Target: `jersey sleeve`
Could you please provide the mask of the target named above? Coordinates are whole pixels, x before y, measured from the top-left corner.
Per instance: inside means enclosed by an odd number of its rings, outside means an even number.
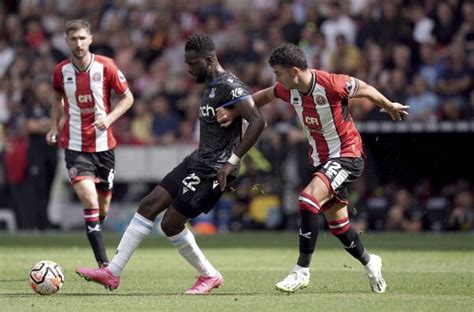
[[[244,99],[251,97],[251,93],[247,87],[243,82],[239,81],[235,81],[234,79],[223,81],[221,94],[222,98],[220,107],[229,107],[229,108],[234,106]]]
[[[64,92],[62,72],[61,71],[61,66],[56,65],[54,68],[52,76],[52,81],[54,90],[60,93],[62,93]]]
[[[125,77],[121,71],[115,64],[116,63],[110,63],[107,68],[108,72],[108,77],[109,83],[111,87],[117,94],[121,95],[125,94],[129,87],[128,88],[128,83]]]
[[[330,81],[331,81],[332,89],[335,95],[336,95],[342,99],[347,98],[351,98],[356,94],[359,87],[359,83],[358,80],[350,76],[342,74],[331,74]]]
[[[281,83],[277,83],[274,87],[274,95],[278,98],[286,102],[289,102],[290,95],[289,91],[285,89],[285,88]]]

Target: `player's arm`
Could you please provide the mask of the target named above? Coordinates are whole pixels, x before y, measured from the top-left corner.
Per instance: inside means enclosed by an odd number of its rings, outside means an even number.
[[[403,105],[399,103],[390,101],[381,93],[376,89],[370,85],[360,80],[357,80],[358,88],[353,97],[358,98],[366,98],[370,100],[375,104],[381,108],[381,111],[389,113],[393,120],[401,120],[403,115],[408,115],[408,111],[409,106]]]
[[[259,108],[269,103],[275,99],[274,86],[258,91],[252,95],[253,100],[256,106]],[[230,125],[235,118],[239,115],[239,111],[236,109],[230,109],[222,107],[217,108],[217,120],[221,125],[222,127],[226,127]],[[247,118],[242,115],[245,119]]]
[[[257,141],[265,126],[265,122],[252,97],[249,96],[243,99],[234,106],[237,113],[247,120],[248,126],[242,139],[236,150],[229,159],[227,163],[219,170],[217,174],[220,186],[222,191],[225,189],[227,177],[234,169],[234,167],[238,164],[240,160]]]
[[[63,108],[63,93],[61,92],[55,91],[54,99],[51,108],[51,112],[50,127],[49,131],[46,136],[46,140],[49,145],[52,145],[56,143],[59,129],[60,121],[62,116]]]
[[[134,99],[132,92],[128,90],[121,96],[119,101],[114,109],[107,115],[97,119],[94,124],[98,129],[103,131],[109,128],[111,124],[115,122],[118,119],[133,105]]]

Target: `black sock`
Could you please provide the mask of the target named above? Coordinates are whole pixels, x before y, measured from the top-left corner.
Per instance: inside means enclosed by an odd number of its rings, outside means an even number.
[[[84,209],[84,214],[86,229],[87,236],[95,256],[96,261],[100,264],[108,261],[105,245],[103,238],[101,227],[98,214],[100,210],[96,209]]]
[[[103,216],[99,216],[100,225],[102,226],[104,221],[106,217],[105,215]]]
[[[309,211],[303,210],[300,215],[301,217],[299,233],[299,250],[300,254],[296,265],[303,267],[309,267],[311,262],[312,254],[314,253],[317,240],[319,232],[319,215],[313,213]]]
[[[355,258],[360,261],[364,266],[369,262],[370,258],[369,254],[366,251],[355,230],[352,227],[343,233],[335,236],[340,240],[347,252],[351,254]]]

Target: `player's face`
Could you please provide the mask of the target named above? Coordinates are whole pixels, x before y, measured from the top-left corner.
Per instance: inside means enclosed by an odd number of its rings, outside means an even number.
[[[202,83],[206,81],[210,75],[211,68],[209,63],[206,59],[206,57],[200,56],[195,51],[191,50],[185,52],[185,62],[188,66],[188,73],[194,78],[197,83]]]
[[[276,81],[282,83],[283,85],[287,90],[295,88],[298,81],[297,75],[297,71],[294,70],[294,68],[287,68],[280,65],[275,65],[274,64],[273,69],[275,75]]]
[[[73,56],[77,59],[81,59],[85,57],[89,52],[89,47],[92,42],[92,35],[85,29],[81,29],[71,31],[67,34],[66,41],[70,49]]]

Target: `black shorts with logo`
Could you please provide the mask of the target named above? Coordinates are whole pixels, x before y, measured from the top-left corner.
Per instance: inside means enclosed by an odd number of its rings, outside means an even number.
[[[85,177],[95,178],[96,186],[98,190],[106,193],[111,192],[113,188],[114,174],[115,155],[113,150],[92,153],[75,151],[66,149],[65,152],[65,157],[66,165],[71,183],[75,183]]]
[[[333,158],[315,168],[315,174],[320,176],[323,175],[323,180],[334,193],[335,197],[340,201],[347,202],[348,194],[347,186],[356,180],[362,174],[364,166],[364,160],[360,157],[353,158],[345,157]]]
[[[164,177],[160,184],[173,198],[173,207],[183,215],[189,218],[193,218],[202,213],[208,213],[216,204],[223,194],[218,183],[217,172],[211,168],[206,169],[202,166],[199,167],[193,166],[193,160],[188,157]],[[227,181],[228,185],[236,178],[229,175]]]

